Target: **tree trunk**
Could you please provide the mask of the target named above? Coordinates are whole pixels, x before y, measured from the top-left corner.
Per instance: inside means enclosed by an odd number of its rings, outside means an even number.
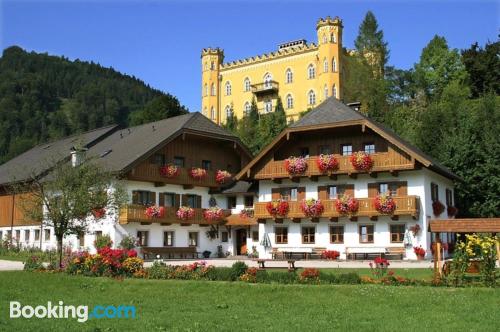
[[[62,268],[62,264],[63,250],[63,236],[57,235],[56,234],[57,242],[57,248],[59,259],[59,268]]]

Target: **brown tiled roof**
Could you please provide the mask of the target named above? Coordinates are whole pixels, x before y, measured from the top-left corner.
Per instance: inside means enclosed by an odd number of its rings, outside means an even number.
[[[500,218],[472,218],[468,219],[452,219],[430,220],[430,232],[447,232],[470,233],[487,233],[500,232]]]

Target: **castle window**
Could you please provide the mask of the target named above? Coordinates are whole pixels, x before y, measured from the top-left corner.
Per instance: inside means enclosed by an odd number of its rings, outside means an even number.
[[[336,43],[336,35],[333,33],[331,33],[331,38],[330,39],[332,43]]]
[[[308,78],[310,79],[314,79],[315,77],[315,68],[313,64],[310,64],[308,67]]]
[[[334,57],[332,60],[332,72],[337,72],[337,65],[336,60]]]
[[[327,36],[325,35],[323,35],[323,44],[326,44],[327,42]]]
[[[215,112],[214,107],[211,107],[210,116],[211,119],[214,120],[215,120]]]
[[[332,88],[332,96],[335,98],[337,98],[337,89],[335,83]]]
[[[251,83],[249,79],[247,78],[245,78],[244,83],[244,91],[247,92],[251,90]]]
[[[315,94],[313,90],[310,90],[308,93],[308,104],[310,105],[314,105],[316,102],[316,98]]]
[[[215,64],[213,60],[210,65],[210,70],[215,70]]]
[[[264,102],[264,107],[265,113],[269,113],[272,112],[272,101],[270,100]]]
[[[286,72],[286,83],[288,84],[293,82],[293,73],[291,69],[287,69]]]
[[[208,96],[208,86],[205,82],[204,87],[204,96]]]
[[[215,96],[216,94],[215,84],[213,82],[211,85],[211,96]]]
[[[328,97],[328,92],[329,90],[327,85],[325,83],[324,88],[324,99],[327,99]]]
[[[268,74],[265,75],[264,80],[264,84],[265,88],[269,88],[273,85],[271,84],[272,80],[272,75],[268,73]]]
[[[293,98],[289,93],[286,98],[287,105],[287,109],[292,109],[293,107]]]
[[[247,101],[244,105],[244,114],[245,116],[249,115],[249,114],[251,110],[251,104],[248,102]]]
[[[204,70],[208,70],[208,65],[206,61],[204,64]]]
[[[323,72],[326,73],[328,72],[328,62],[326,58],[325,57],[323,64]]]
[[[231,94],[231,84],[230,82],[226,82],[225,86],[226,96],[230,96]]]
[[[225,108],[226,116],[226,118],[228,118],[232,117],[232,110],[230,106],[228,104]]]

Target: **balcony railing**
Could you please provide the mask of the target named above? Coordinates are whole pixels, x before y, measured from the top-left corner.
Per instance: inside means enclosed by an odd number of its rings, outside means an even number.
[[[277,92],[279,89],[279,83],[275,81],[270,81],[261,83],[251,85],[252,92],[255,94],[259,94],[272,93]]]
[[[418,218],[419,210],[419,201],[418,196],[401,196],[393,198],[396,204],[396,208],[392,216],[398,216],[409,215],[415,218]],[[374,204],[374,198],[356,198],[359,203],[359,208],[357,212],[348,217],[376,217],[384,215],[375,209]],[[324,211],[321,217],[334,218],[345,216],[337,212],[336,207],[336,200],[322,200],[324,207]],[[279,218],[297,219],[298,218],[307,218],[301,210],[299,201],[289,201],[289,211],[287,215]],[[260,202],[255,204],[255,218],[260,219],[274,218],[275,217],[269,214],[266,208],[267,202]]]
[[[218,187],[221,185],[216,182],[215,177],[215,171],[208,170],[207,175],[204,179],[198,180],[192,178],[189,174],[190,168],[180,168],[180,173],[178,176],[171,178],[161,176],[160,171],[160,166],[153,164],[143,163],[134,168],[129,174],[128,179],[133,180],[153,182],[174,184],[185,185],[189,185],[205,187]]]
[[[409,156],[408,158],[402,155],[386,152],[379,152],[370,155],[374,162],[372,169],[368,172],[394,171],[412,169],[414,168],[414,163]],[[266,179],[287,178],[291,177],[285,167],[285,160],[276,160],[274,161],[270,161],[261,169],[255,174],[255,179]],[[348,174],[363,173],[367,171],[357,171],[352,165],[350,161],[350,156],[335,155],[339,163],[338,171],[337,170],[331,174]],[[304,174],[299,176],[313,176],[330,175],[320,171],[317,165],[318,156],[312,156],[307,159],[308,167]]]
[[[158,218],[147,217],[145,213],[146,207],[142,205],[137,205],[131,204],[120,208],[120,215],[119,220],[120,224],[127,224],[131,222],[152,223],[186,224],[218,224],[222,222],[209,222],[203,218],[203,211],[206,209],[198,208],[193,209],[195,213],[193,219],[183,220],[178,219],[176,215],[177,208],[173,207],[165,207],[164,217]],[[231,210],[224,210],[224,219],[231,214]]]

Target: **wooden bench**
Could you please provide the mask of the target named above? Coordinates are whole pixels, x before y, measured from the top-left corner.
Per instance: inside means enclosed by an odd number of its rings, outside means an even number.
[[[386,258],[391,257],[399,257],[402,261],[406,253],[406,249],[403,247],[388,247],[385,256]]]
[[[257,262],[259,267],[259,270],[264,270],[266,269],[265,262],[270,261],[286,261],[288,264],[288,271],[291,272],[296,270],[295,263],[297,261],[293,260],[283,260],[265,259],[256,259]],[[282,268],[280,267],[272,267],[275,268]],[[271,267],[266,267],[269,268]]]
[[[196,251],[196,247],[142,247],[142,252],[145,259],[153,259],[158,257],[161,258],[171,259],[176,257],[181,258],[198,258],[200,254]]]
[[[298,256],[303,259],[315,259],[313,258],[320,259],[322,254],[326,249],[325,247],[315,247],[313,248],[309,247],[299,248],[301,247],[291,248],[282,247],[278,248],[273,248],[271,254],[273,259],[277,259],[282,260],[292,259]]]
[[[347,259],[351,258],[352,259],[357,259],[358,255],[361,255],[363,259],[367,259],[370,257],[381,257],[387,253],[387,248],[383,247],[347,247],[346,250],[346,255]]]

